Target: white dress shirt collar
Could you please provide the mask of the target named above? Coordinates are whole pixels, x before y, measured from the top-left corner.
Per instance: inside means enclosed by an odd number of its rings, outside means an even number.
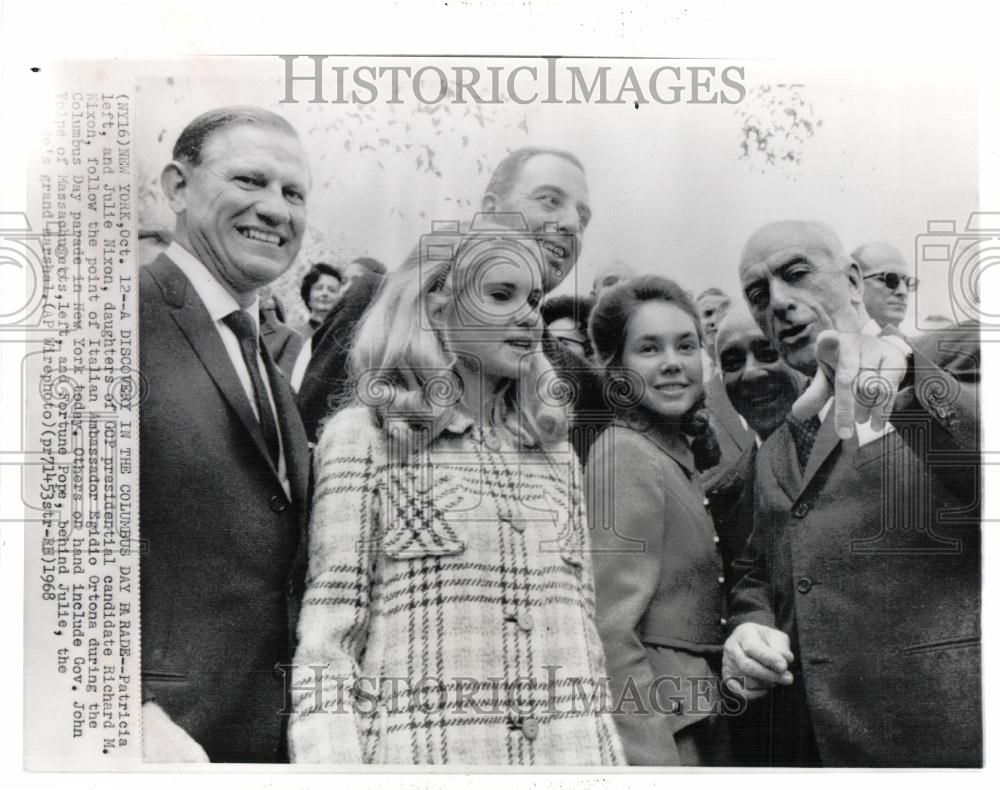
[[[259,334],[259,299],[255,294],[252,304],[246,308],[242,308],[235,299],[215,277],[206,266],[174,240],[164,252],[183,272],[206,308],[213,321],[220,321],[235,310],[244,309],[253,320]]]

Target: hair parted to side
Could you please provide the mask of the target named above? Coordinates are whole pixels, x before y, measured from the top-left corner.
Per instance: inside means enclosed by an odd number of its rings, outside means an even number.
[[[648,302],[658,301],[676,305],[691,317],[700,345],[704,342],[697,311],[688,293],[674,281],[655,275],[643,275],[619,283],[602,292],[590,314],[589,333],[598,364],[602,368],[608,384],[623,375],[622,359],[629,322],[640,306]],[[709,422],[704,392],[694,405],[680,421],[679,430],[691,437],[691,447],[699,470],[711,468],[718,463],[720,455],[717,440]]]
[[[342,273],[333,265],[323,262],[319,262],[312,265],[306,274],[303,278],[300,288],[300,295],[307,308],[311,308],[309,296],[312,288],[319,280],[322,275],[334,277],[342,286],[344,279]]]
[[[483,194],[490,194],[501,200],[509,196],[525,163],[536,156],[541,155],[551,155],[560,157],[570,162],[584,172],[584,166],[577,156],[566,150],[554,148],[537,146],[525,146],[512,151],[499,162],[493,172],[485,190]]]
[[[400,267],[388,274],[375,300],[364,314],[355,335],[349,361],[352,403],[369,407],[377,425],[415,448],[415,438],[427,443],[438,437],[454,416],[462,395],[460,380],[455,370],[459,359],[444,347],[436,331],[431,328],[431,311],[436,304],[463,296],[454,292],[457,267],[463,266],[463,250],[485,234],[477,230],[458,234],[451,256],[421,260],[420,248],[414,249]],[[568,439],[568,409],[542,399],[542,382],[554,379],[556,373],[540,348],[531,356],[519,381],[507,381],[498,395],[489,422],[492,427],[507,429],[524,448],[541,445],[544,449]]]
[[[299,138],[295,128],[283,117],[273,112],[260,107],[250,106],[228,106],[207,111],[194,119],[184,128],[173,147],[172,158],[193,167],[199,166],[206,141],[214,134],[232,126],[243,125],[256,125],[275,130]]]

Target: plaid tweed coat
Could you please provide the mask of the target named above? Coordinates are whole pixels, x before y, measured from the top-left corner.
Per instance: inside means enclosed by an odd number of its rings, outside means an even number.
[[[399,454],[364,407],[341,410],[325,427],[316,453],[316,492],[311,524],[309,569],[293,672],[293,707],[289,735],[293,762],[414,764],[623,765],[623,751],[609,712],[604,657],[594,619],[594,594],[577,459],[568,444],[549,452],[519,450],[505,431],[483,433],[468,420],[457,419],[422,452]]]

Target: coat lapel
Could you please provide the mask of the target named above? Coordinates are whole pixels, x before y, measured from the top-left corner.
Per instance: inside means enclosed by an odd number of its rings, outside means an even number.
[[[789,500],[795,501],[801,491],[802,473],[798,465],[794,441],[790,430],[786,424],[782,424],[767,442],[773,446],[769,447],[772,470],[776,481]]]
[[[149,268],[149,272],[159,284],[166,300],[173,307],[171,315],[207,371],[252,438],[264,461],[269,465],[277,478],[278,474],[270,457],[261,427],[240,382],[235,369],[208,311],[184,274],[167,256],[161,254]]]
[[[725,431],[737,448],[743,453],[749,446],[755,445],[752,431],[744,426],[737,411],[730,402],[720,375],[716,373],[709,380],[705,387],[706,399],[706,405],[720,428]]]

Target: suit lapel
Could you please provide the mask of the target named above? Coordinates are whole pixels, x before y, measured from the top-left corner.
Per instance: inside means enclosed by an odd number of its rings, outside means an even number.
[[[182,271],[166,256],[162,254],[149,268],[150,273],[159,284],[167,301],[173,308],[171,315],[207,371],[252,438],[263,459],[269,465],[277,478],[278,474],[270,457],[260,424],[244,391],[232,362],[213,321],[204,305]]]
[[[730,402],[720,375],[716,372],[706,385],[706,404],[711,414],[715,416],[717,423],[729,436],[738,449],[742,452],[755,443],[750,429],[744,426],[737,411]]]
[[[801,490],[802,473],[798,465],[794,441],[790,430],[786,424],[782,424],[775,433],[768,441],[773,443],[770,453],[772,471],[779,486],[791,501],[796,501]]]
[[[287,475],[293,503],[305,506],[307,494],[309,454],[306,434],[295,402],[282,374],[266,349],[262,344],[261,352],[269,377],[281,435]]]

